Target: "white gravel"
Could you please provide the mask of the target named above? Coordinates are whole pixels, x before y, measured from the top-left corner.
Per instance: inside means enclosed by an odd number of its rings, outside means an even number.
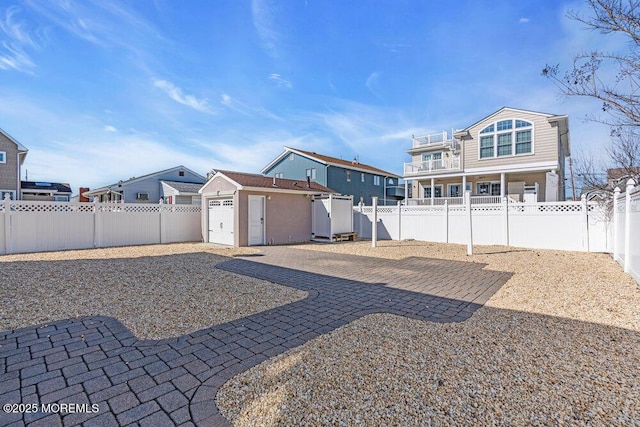
[[[477,255],[467,257],[463,246],[408,242],[382,242],[378,248],[371,248],[368,241],[348,244],[316,246],[296,246],[301,250],[322,250],[390,258],[417,256],[488,263],[486,268],[515,272],[514,276],[468,321],[456,324],[434,324],[386,314],[370,315],[270,360],[235,377],[220,389],[216,400],[223,413],[237,426],[308,425],[417,425],[640,425],[640,288],[608,255],[519,249],[499,247],[476,247]]]

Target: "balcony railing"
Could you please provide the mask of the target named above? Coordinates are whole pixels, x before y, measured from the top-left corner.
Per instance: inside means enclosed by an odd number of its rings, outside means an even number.
[[[404,175],[417,174],[434,173],[439,172],[461,170],[460,154],[452,157],[448,157],[443,159],[429,160],[421,162],[405,163],[404,166]]]
[[[433,197],[435,198],[408,199],[406,202],[407,205],[444,205],[446,200],[448,205],[460,205],[464,204],[464,197]],[[502,196],[472,195],[471,198],[471,204],[496,204],[502,202]],[[516,201],[509,197],[507,199],[509,203],[515,203]]]
[[[413,137],[413,148],[423,148],[428,147],[434,145],[442,145],[449,148],[456,149],[460,146],[458,140],[449,137],[447,131],[442,132],[423,136]]]

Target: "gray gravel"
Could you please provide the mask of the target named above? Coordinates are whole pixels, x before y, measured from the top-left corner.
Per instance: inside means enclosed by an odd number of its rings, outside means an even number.
[[[74,317],[96,315],[112,316],[120,321],[140,339],[157,339],[174,337],[229,321],[305,298],[308,293],[294,289],[216,269],[214,265],[228,258],[222,256],[235,256],[256,252],[249,249],[225,249],[203,244],[175,244],[2,256],[0,260],[0,331]]]
[[[515,272],[514,276],[489,302],[466,322],[455,324],[434,324],[386,314],[370,315],[255,367],[235,377],[220,389],[216,400],[223,413],[237,426],[308,425],[417,425],[640,425],[640,288],[607,255],[548,251],[521,250],[499,247],[477,247],[478,255],[466,257],[464,247],[413,242],[382,242],[381,247],[372,249],[367,241],[353,244],[298,247],[302,250],[325,250],[372,256],[396,258],[421,256],[489,263],[487,268]]]

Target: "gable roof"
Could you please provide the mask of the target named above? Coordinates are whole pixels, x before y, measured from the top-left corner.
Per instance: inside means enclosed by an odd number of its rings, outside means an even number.
[[[400,178],[400,176],[374,167],[363,163],[348,161],[304,150],[297,149],[284,146],[285,151],[261,170],[261,173],[264,173],[284,158],[290,153],[294,153],[326,165],[328,165],[345,168],[352,170],[382,175],[385,177],[389,177]]]
[[[568,115],[559,115],[515,108],[505,106],[493,113],[477,121],[471,125],[461,130],[454,132],[454,137],[459,138],[469,137],[469,130],[484,121],[488,120],[505,111],[509,111],[527,114],[539,115],[545,117],[549,123],[556,123],[559,128],[559,136],[566,156],[570,156],[570,142],[568,124]]]
[[[127,180],[120,181],[115,183],[92,190],[83,193],[84,196],[91,196],[102,193],[111,189],[111,188],[119,186],[123,184],[129,184],[138,181],[150,178],[167,173],[181,169],[185,171],[189,172],[195,175],[202,180],[202,184],[206,181],[205,177],[181,165],[175,167],[164,170],[151,173],[137,177],[133,177]]]
[[[306,181],[267,177],[263,175],[230,171],[218,170],[216,174],[201,188],[203,188],[211,181],[217,177],[221,176],[229,181],[233,184],[240,190],[273,190],[289,192],[299,192],[307,194],[330,193],[336,193],[335,191],[312,181],[308,188]]]
[[[10,135],[6,132],[0,128],[0,133],[4,134],[3,135],[17,146],[19,152],[28,152],[28,149],[21,144]]]
[[[65,183],[54,183],[38,181],[21,181],[21,190],[35,190],[44,192],[61,193],[66,193],[73,194],[69,184]]]
[[[161,183],[165,184],[170,187],[180,192],[197,194],[199,189],[203,187],[203,183],[179,182],[162,180]]]

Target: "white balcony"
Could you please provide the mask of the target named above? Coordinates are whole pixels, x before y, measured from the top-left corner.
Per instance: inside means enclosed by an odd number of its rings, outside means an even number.
[[[413,137],[413,148],[429,148],[433,146],[441,146],[456,150],[459,148],[459,141],[453,138],[450,138],[447,132],[448,131],[444,131],[440,133],[431,134],[423,136]]]
[[[461,162],[460,155],[456,155],[454,156],[448,157],[441,159],[429,160],[421,162],[405,163],[404,166],[404,176],[412,175],[427,174],[461,170]]]
[[[433,199],[427,198],[422,198],[408,199],[406,202],[407,205],[432,205],[437,206],[446,204],[445,202],[449,205],[464,205],[464,197],[434,197]],[[472,195],[471,198],[471,204],[495,204],[502,203],[503,198],[500,196]],[[508,203],[515,203],[516,201],[510,197],[508,197]]]

